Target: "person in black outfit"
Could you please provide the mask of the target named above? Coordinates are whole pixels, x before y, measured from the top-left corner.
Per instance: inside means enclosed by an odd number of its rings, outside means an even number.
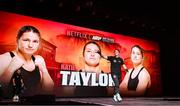
[[[19,96],[22,91],[24,87],[24,84],[23,79],[21,73],[20,69],[19,71],[18,69],[13,75],[12,79],[13,85],[13,92],[14,94],[13,101],[19,101]]]
[[[115,49],[114,52],[114,56],[105,56],[101,55],[103,58],[109,60],[111,64],[111,74],[115,85],[114,88],[114,93],[113,100],[117,102],[123,101],[122,100],[122,99],[120,95],[119,86],[119,85],[121,81],[121,66],[123,66],[123,67],[127,73],[128,71],[128,70],[125,64],[124,63],[123,59],[119,56],[120,51],[117,49]]]

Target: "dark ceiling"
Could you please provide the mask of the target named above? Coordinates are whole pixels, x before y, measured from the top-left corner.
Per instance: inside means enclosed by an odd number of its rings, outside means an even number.
[[[155,41],[159,41],[161,37],[168,33],[169,29],[169,25],[172,24],[172,20],[168,20],[173,18],[170,17],[173,16],[172,11],[176,8],[168,9],[167,6],[170,6],[170,3],[161,2],[157,0],[150,0],[146,1],[136,0],[0,0],[0,9],[5,11],[12,12],[24,15],[36,17],[64,23],[73,25],[101,30],[114,33],[127,35]]]

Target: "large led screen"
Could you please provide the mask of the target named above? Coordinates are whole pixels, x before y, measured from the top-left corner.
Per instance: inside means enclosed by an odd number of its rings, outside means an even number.
[[[107,32],[93,29],[76,26],[42,19],[0,11],[0,51],[1,57],[4,53],[8,53],[10,51],[16,50],[17,46],[16,37],[19,29],[26,25],[30,25],[36,27],[40,31],[42,39],[41,46],[38,51],[35,55],[39,55],[43,57],[49,74],[54,83],[53,88],[53,94],[57,97],[86,97],[90,96],[95,97],[99,96],[103,97],[108,96],[112,96],[114,88],[114,82],[111,75],[111,62],[100,56],[114,56],[114,50],[117,49],[120,51],[120,55],[129,71],[127,73],[123,67],[118,70],[122,72],[120,80],[119,89],[122,96],[156,96],[161,95],[162,91],[161,84],[160,59],[160,51],[159,46],[157,42],[147,40],[133,37],[129,35],[117,34]],[[134,63],[132,55],[137,55],[133,57],[138,61],[138,56],[142,57],[141,58],[140,63]],[[141,50],[136,47],[135,52],[132,47],[136,45],[140,46]],[[0,77],[2,77],[4,71],[1,68]],[[4,65],[1,60],[0,67]],[[1,81],[1,89],[3,89],[3,84]],[[138,64],[142,64],[138,67],[134,67]],[[137,81],[128,81],[133,79]],[[2,93],[7,91],[1,90]]]

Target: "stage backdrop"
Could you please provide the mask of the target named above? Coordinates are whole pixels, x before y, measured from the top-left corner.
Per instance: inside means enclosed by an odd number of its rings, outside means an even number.
[[[120,55],[129,69],[133,67],[130,58],[130,53],[132,45],[140,45],[144,50],[144,64],[150,74],[151,80],[151,87],[147,96],[156,96],[161,95],[162,91],[161,85],[160,60],[160,51],[158,43],[156,42],[146,40],[132,37],[127,35],[117,34],[107,32],[103,31],[71,25],[66,24],[32,17],[26,16],[0,11],[0,52],[1,54],[8,51],[14,50],[16,46],[16,38],[17,32],[22,26],[26,25],[30,25],[34,26],[39,29],[42,37],[42,46],[39,51],[38,54],[42,55],[46,61],[46,65],[51,76],[55,84],[54,89],[54,94],[58,97],[92,96],[112,96],[113,92],[113,84],[112,79],[110,75],[110,62],[102,58],[99,61],[99,66],[103,73],[96,72],[92,72],[84,74],[78,71],[83,70],[85,65],[83,53],[83,48],[86,43],[90,41],[94,41],[99,45],[101,49],[101,53],[108,56],[113,55],[113,51],[116,47],[121,51]],[[82,78],[81,78],[83,75],[87,82],[87,84],[81,84]],[[126,73],[125,73],[124,69],[122,69],[122,81]],[[75,89],[79,87],[79,91],[75,93]],[[103,88],[107,89],[103,92],[101,92]],[[127,96],[126,94],[122,96]]]

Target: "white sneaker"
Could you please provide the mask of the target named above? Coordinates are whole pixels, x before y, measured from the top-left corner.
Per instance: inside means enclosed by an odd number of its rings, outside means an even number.
[[[19,98],[16,94],[13,98],[13,102],[19,102]]]
[[[17,94],[16,100],[19,101],[19,96]]]
[[[17,97],[17,96],[16,94],[13,98],[13,102],[18,102]]]
[[[113,100],[116,102],[118,102],[116,95],[114,95]]]
[[[13,99],[14,102],[16,100],[16,96],[14,96]]]
[[[116,94],[117,99],[119,102],[123,100],[122,99],[119,93]]]

